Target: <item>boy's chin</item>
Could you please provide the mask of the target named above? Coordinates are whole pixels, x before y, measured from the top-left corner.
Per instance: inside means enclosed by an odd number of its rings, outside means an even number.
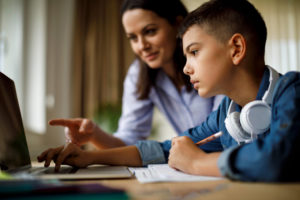
[[[203,98],[209,98],[215,96],[215,94],[213,94],[207,91],[202,90],[198,90],[198,95],[202,97]]]

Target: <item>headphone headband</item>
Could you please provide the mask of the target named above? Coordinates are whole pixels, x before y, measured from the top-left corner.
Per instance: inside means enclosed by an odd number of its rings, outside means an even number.
[[[264,95],[263,94],[262,101],[263,101],[270,105],[271,105],[272,98],[273,94],[273,91],[275,87],[276,83],[279,78],[279,73],[272,68],[273,67],[268,66],[267,67],[269,70],[269,85],[267,90]]]

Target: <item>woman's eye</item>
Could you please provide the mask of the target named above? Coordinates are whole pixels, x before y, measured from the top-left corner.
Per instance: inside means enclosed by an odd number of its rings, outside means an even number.
[[[132,41],[138,40],[137,39],[137,37],[132,35],[133,36],[128,36],[128,39]]]
[[[152,35],[156,33],[156,29],[149,29],[145,31],[145,34],[150,35]]]

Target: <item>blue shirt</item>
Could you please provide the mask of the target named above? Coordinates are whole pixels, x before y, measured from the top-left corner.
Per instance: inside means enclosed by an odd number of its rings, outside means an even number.
[[[223,135],[219,138],[199,147],[207,152],[214,152],[223,151],[218,160],[218,166],[223,176],[238,180],[247,181],[300,181],[300,165],[298,161],[300,153],[300,72],[290,72],[281,77],[276,84],[273,95],[271,108],[272,113],[270,129],[264,133],[259,135],[257,139],[250,143],[239,145],[229,134],[226,129],[224,121],[227,115],[227,111],[231,100],[227,97],[224,98],[217,111],[210,114],[206,121],[199,126],[190,129],[182,134],[188,136],[195,142],[203,139],[219,131],[223,131]],[[144,165],[152,163],[166,163],[168,156],[171,146],[171,141],[167,141],[160,143],[153,141],[145,142],[141,141],[136,144],[139,151]],[[268,78],[270,73],[266,69],[256,99],[260,100],[267,89],[269,83]]]
[[[145,139],[150,135],[152,126],[153,109],[155,105],[159,109],[161,113],[165,115],[167,119],[178,134],[182,133],[189,128],[193,127],[202,123],[213,110],[217,109],[219,104],[224,96],[219,96],[211,98],[201,98],[195,90],[188,92],[184,86],[181,90],[180,93],[166,74],[161,70],[158,72],[156,80],[156,86],[151,88],[148,99],[138,100],[137,89],[138,76],[140,67],[139,68],[139,63],[136,59],[130,67],[124,82],[124,89],[122,107],[122,114],[119,123],[117,132],[113,135],[123,140],[127,145],[134,144],[139,140]]]

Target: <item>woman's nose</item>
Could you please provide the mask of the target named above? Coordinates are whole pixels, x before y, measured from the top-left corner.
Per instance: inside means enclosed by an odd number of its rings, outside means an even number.
[[[149,48],[150,46],[149,42],[145,39],[146,38],[141,37],[138,42],[138,46],[139,50],[145,50]]]

